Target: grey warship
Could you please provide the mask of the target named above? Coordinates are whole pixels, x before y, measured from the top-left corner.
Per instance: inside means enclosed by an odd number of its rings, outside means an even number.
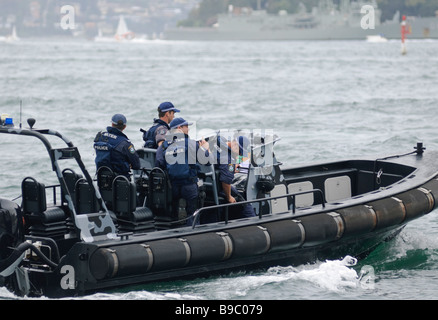
[[[211,27],[200,28],[184,27],[169,29],[165,32],[165,38],[169,40],[363,40],[370,36],[378,35],[390,39],[400,39],[400,13],[396,12],[390,21],[381,22],[381,12],[375,1],[360,1],[342,0],[338,6],[331,0],[321,0],[317,7],[313,7],[310,11],[301,3],[297,12],[292,14],[282,10],[275,14],[268,14],[265,10],[261,10],[260,1],[257,9],[229,7],[227,13],[218,15],[218,22]],[[408,17],[407,21],[410,29],[409,39],[438,39],[438,17]],[[372,7],[373,25],[364,27],[363,20],[367,12],[362,9]]]

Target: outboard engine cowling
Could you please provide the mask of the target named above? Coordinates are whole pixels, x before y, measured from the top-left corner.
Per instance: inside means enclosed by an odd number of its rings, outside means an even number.
[[[0,259],[3,259],[10,255],[11,247],[15,247],[17,244],[22,242],[24,238],[24,230],[21,211],[20,207],[15,203],[9,200],[4,199],[0,199]]]

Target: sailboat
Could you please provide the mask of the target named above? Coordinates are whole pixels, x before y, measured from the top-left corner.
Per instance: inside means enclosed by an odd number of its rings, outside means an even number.
[[[18,36],[17,35],[16,27],[14,26],[12,30],[12,34],[11,35],[7,37],[7,41],[12,42],[18,41],[20,40]]]
[[[20,39],[17,35],[16,27],[14,26],[12,29],[12,33],[10,35],[6,36],[0,36],[0,42],[15,42],[20,40]]]
[[[118,41],[129,41],[134,39],[136,37],[135,36],[134,32],[130,31],[128,28],[123,16],[120,16],[119,22],[118,24],[117,31],[115,35],[115,39]]]
[[[139,43],[147,41],[148,40],[144,37],[136,37],[135,33],[129,30],[123,16],[120,16],[118,25],[117,30],[114,36],[112,37],[107,37],[103,36],[101,29],[98,30],[98,34],[94,39],[95,42],[130,42]]]

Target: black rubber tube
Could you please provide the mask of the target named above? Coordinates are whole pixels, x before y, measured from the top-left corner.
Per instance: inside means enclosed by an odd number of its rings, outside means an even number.
[[[0,261],[0,272],[4,271],[7,268],[18,259],[19,259],[22,254],[27,250],[30,249],[40,258],[48,265],[53,268],[56,268],[58,265],[45,256],[41,251],[32,244],[27,242],[23,242],[14,249],[11,255],[7,258]]]

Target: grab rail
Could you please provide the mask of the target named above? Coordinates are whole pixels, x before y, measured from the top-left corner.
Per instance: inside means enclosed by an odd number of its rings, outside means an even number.
[[[192,217],[194,217],[192,225],[193,230],[198,222],[203,211],[217,209],[225,208],[225,224],[228,224],[228,207],[233,206],[253,203],[274,200],[287,197],[292,197],[292,203],[293,207],[292,209],[292,213],[295,214],[296,206],[295,207],[296,200],[296,196],[309,193],[319,193],[321,197],[322,203],[322,207],[325,208],[325,198],[323,192],[319,189],[313,189],[309,190],[293,193],[272,197],[266,198],[256,199],[245,201],[217,205],[205,207],[196,210]],[[262,217],[262,212],[263,211],[259,210],[259,219],[263,218]]]

